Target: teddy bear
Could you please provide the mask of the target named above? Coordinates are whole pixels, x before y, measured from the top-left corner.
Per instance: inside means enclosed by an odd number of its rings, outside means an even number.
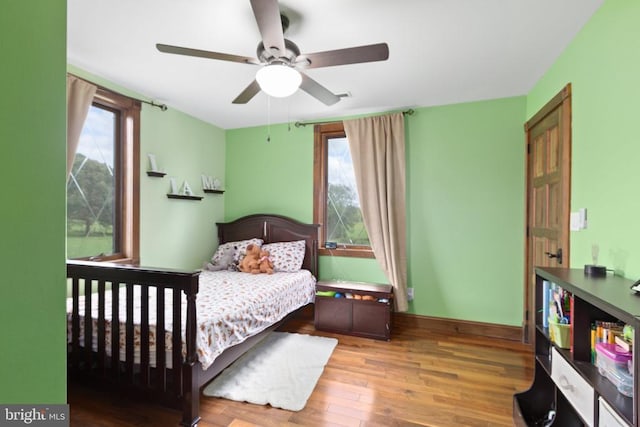
[[[260,273],[259,261],[260,257],[260,249],[257,245],[253,244],[249,244],[246,248],[244,256],[240,262],[238,267],[240,271],[255,274]]]
[[[261,273],[263,273],[272,274],[274,270],[273,269],[273,263],[270,257],[270,252],[265,250],[261,250],[260,252],[259,265],[259,269]]]

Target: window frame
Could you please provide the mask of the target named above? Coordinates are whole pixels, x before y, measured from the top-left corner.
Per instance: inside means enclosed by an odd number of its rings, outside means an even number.
[[[139,264],[139,236],[139,229],[140,159],[140,120],[141,102],[114,92],[102,87],[98,87],[91,105],[114,112],[118,118],[115,131],[118,136],[114,162],[118,165],[114,184],[116,192],[114,212],[116,217],[114,226],[118,231],[113,233],[117,250],[113,254],[102,256],[81,257],[75,259],[105,262],[113,262],[131,264]]]
[[[333,122],[314,125],[314,223],[319,224],[318,237],[318,249],[319,255],[367,258],[373,258],[375,257],[371,247],[364,245],[339,245],[334,249],[325,249],[326,233],[326,215],[328,180],[327,174],[328,160],[328,142],[331,138],[346,137],[343,122]]]

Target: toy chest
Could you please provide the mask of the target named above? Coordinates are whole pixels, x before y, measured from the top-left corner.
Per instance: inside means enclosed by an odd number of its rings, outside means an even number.
[[[626,396],[633,397],[633,376],[629,371],[629,361],[633,359],[631,353],[622,351],[620,347],[616,348],[616,344],[602,343],[596,343],[596,364],[601,375],[605,376],[610,381],[616,386],[619,392]]]

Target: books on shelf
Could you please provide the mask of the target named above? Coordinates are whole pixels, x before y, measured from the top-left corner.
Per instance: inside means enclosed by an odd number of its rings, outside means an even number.
[[[549,281],[545,280],[543,281],[542,306],[542,324],[544,328],[549,328],[549,303],[551,284]]]
[[[546,305],[548,311],[547,320],[556,323],[569,325],[571,322],[571,294],[559,286],[550,282],[548,294],[548,302],[543,307],[543,316]]]
[[[543,281],[543,305],[542,309],[543,321],[543,326],[548,327],[550,339],[557,347],[565,349],[571,349],[573,341],[573,326],[571,321],[573,305],[572,300],[572,295],[567,291],[552,282]]]

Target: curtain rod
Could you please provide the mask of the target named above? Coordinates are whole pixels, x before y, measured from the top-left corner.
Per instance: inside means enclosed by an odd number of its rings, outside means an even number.
[[[308,125],[327,124],[332,123],[336,123],[339,121],[321,121],[307,122],[303,122],[297,121],[299,122],[295,122],[295,127],[303,127]],[[406,116],[407,115],[412,115],[416,112],[412,109],[407,109],[409,110],[402,111],[402,114]]]
[[[133,97],[119,92],[107,87],[98,84],[82,77],[76,75],[72,73],[67,73],[90,84],[94,85],[99,88],[116,94],[127,98],[153,106],[158,108],[162,111],[166,111],[168,108],[166,104],[158,104],[153,101],[149,101]]]

